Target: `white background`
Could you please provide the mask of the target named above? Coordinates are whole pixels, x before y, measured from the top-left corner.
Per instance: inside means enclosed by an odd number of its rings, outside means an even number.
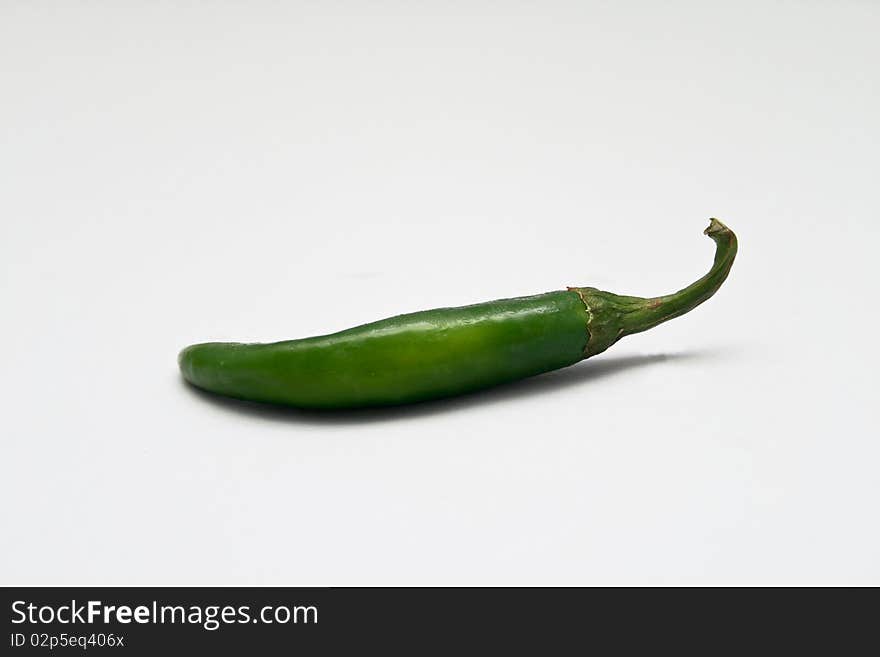
[[[877,428],[877,254],[880,133],[880,5],[874,2],[740,2],[58,3],[0,2],[0,313],[2,422],[0,576],[2,584],[880,584],[880,445]],[[328,332],[403,312],[590,284],[624,294],[654,295],[679,289],[708,270],[714,245],[701,234],[709,216],[718,216],[740,235],[740,256],[719,295],[684,318],[621,342],[605,354],[560,372],[470,397],[395,410],[320,416],[210,399],[182,384],[175,356],[188,343],[210,340],[270,341]]]

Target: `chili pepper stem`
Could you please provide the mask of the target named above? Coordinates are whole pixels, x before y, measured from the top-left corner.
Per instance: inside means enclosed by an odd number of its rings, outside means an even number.
[[[588,311],[588,321],[589,339],[584,352],[584,358],[600,353],[625,336],[644,331],[686,313],[711,297],[727,278],[737,252],[737,240],[735,234],[720,221],[712,217],[704,233],[716,242],[716,251],[713,266],[707,274],[692,284],[673,294],[651,298],[624,296],[592,288],[568,288],[580,296]]]

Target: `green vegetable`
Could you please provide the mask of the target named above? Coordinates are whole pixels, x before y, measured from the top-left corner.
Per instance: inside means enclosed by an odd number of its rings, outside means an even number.
[[[459,307],[436,309],[397,316],[329,335],[268,344],[206,343],[189,346],[180,353],[179,364],[184,378],[197,387],[234,398],[302,407],[331,409],[401,404],[460,394],[565,367],[604,351],[623,336],[643,331],[685,313],[711,297],[727,277],[738,247],[734,233],[714,218],[705,232],[716,242],[716,255],[711,271],[693,284],[671,295],[653,298],[622,296],[587,287]]]

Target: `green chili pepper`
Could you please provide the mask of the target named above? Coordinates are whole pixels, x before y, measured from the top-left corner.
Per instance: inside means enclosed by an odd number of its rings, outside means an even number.
[[[727,277],[738,247],[734,233],[714,218],[705,232],[716,242],[716,256],[711,270],[696,282],[674,294],[653,298],[623,296],[587,287],[459,307],[436,309],[397,316],[329,335],[268,344],[206,343],[189,346],[180,353],[179,364],[184,378],[197,387],[234,398],[309,408],[345,408],[402,404],[460,394],[565,367],[606,350],[623,336],[640,332],[685,313],[711,297]]]

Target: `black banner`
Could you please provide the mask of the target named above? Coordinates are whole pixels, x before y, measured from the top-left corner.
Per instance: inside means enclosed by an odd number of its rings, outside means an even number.
[[[602,647],[618,650],[651,647],[713,651],[718,648],[790,650],[794,645],[822,646],[838,654],[847,644],[866,647],[877,641],[871,634],[877,611],[876,590],[620,589],[298,588],[121,588],[2,588],[5,621],[4,654],[86,654],[96,652],[113,655],[199,654],[211,650],[247,654],[301,651],[305,654],[339,654],[343,651],[383,650],[416,654],[439,647],[456,652],[530,646],[540,654],[581,646],[582,651]]]

